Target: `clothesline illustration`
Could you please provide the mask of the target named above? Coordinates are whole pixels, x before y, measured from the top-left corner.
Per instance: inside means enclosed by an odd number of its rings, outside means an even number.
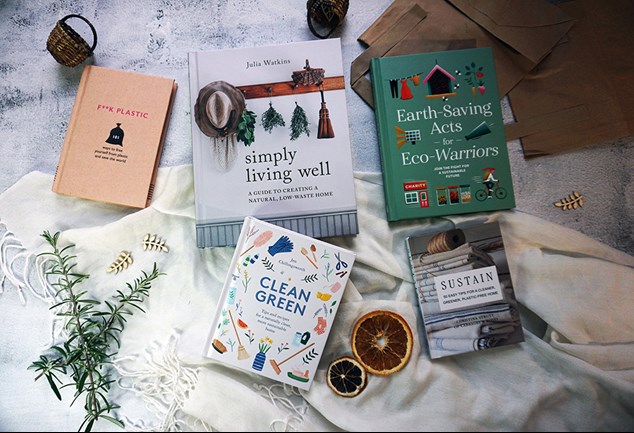
[[[443,98],[445,101],[447,97],[456,95],[454,89],[459,87],[459,83],[453,83],[457,80],[453,75],[436,63],[428,73],[420,72],[408,76],[397,78],[385,78],[384,81],[389,81],[390,92],[393,99],[409,100],[413,98],[412,92],[408,85],[410,78],[415,87],[421,84],[427,84],[430,93],[425,98]],[[400,95],[399,94],[399,81],[401,86]],[[460,75],[459,70],[454,73]],[[421,76],[425,77],[421,81]]]
[[[423,71],[418,72],[403,76],[403,75],[390,78],[384,78],[384,81],[399,80],[405,80],[412,79],[412,80],[416,86],[420,83],[420,77],[424,75],[427,79],[436,71],[434,70],[440,69],[447,73],[445,69],[439,66],[437,61],[427,72]]]
[[[390,81],[397,80],[395,81],[407,80],[411,79],[414,83],[416,85],[420,84],[420,79],[421,75],[426,75],[426,73],[424,72],[419,72],[406,76],[400,76],[389,78],[385,78],[382,80],[386,81]]]

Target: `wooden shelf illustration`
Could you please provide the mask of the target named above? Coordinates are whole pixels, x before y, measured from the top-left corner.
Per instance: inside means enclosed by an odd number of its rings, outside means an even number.
[[[268,83],[254,85],[240,86],[236,87],[243,92],[245,99],[251,99],[282,96],[304,94],[313,92],[345,89],[345,85],[344,76],[325,77],[320,87],[319,85],[297,86],[292,80],[286,82]]]

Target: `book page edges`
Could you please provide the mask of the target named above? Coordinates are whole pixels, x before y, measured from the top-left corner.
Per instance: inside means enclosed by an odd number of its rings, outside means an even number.
[[[155,186],[158,170],[166,136],[176,94],[179,85],[174,81],[169,103],[168,104],[163,125],[163,128],[159,144],[157,150],[155,163],[149,186],[145,206],[146,208],[151,204],[154,193]]]

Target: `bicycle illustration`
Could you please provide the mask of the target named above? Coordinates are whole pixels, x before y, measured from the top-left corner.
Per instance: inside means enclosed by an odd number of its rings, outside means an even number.
[[[489,193],[488,193],[487,189],[481,189],[475,192],[475,198],[479,201],[485,201],[489,198],[493,198],[493,196],[498,199],[503,199],[507,197],[507,192],[505,188],[499,186],[499,181],[495,181],[495,185],[492,189],[492,193],[491,197],[489,197]]]

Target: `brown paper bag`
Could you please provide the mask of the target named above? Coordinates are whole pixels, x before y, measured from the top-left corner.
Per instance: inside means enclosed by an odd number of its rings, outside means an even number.
[[[500,95],[508,94],[517,123],[507,126],[507,139],[521,138],[525,156],[535,156],[560,152],[634,135],[634,58],[631,54],[634,44],[634,34],[631,30],[634,16],[634,0],[572,0],[554,5],[542,0],[396,0],[359,39],[371,47],[389,37],[395,39],[402,30],[397,27],[412,10],[413,5],[418,5],[425,15],[406,35],[409,48],[417,46],[410,41],[421,41],[419,52],[425,51],[425,45],[431,41],[474,40],[477,47],[491,46],[494,52]],[[371,87],[357,76],[362,67],[355,64],[358,74],[351,73],[354,89],[367,92]],[[394,42],[385,55],[394,55],[400,43]]]
[[[476,40],[421,40],[418,34],[418,29],[427,15],[418,5],[414,4],[402,10],[402,15],[392,15],[396,21],[396,25],[388,32],[378,31],[380,27],[372,26],[376,31],[376,35],[371,46],[353,61],[351,67],[351,86],[369,106],[373,107],[373,99],[371,83],[364,75],[369,71],[370,60],[375,57],[391,56],[423,52],[441,51],[474,47]]]
[[[500,5],[505,11],[514,8],[512,12],[501,13],[500,23],[491,26],[493,31],[490,33],[445,0],[395,0],[391,6],[359,37],[359,41],[369,45],[370,53],[363,52],[353,63],[351,71],[351,86],[368,102],[369,83],[361,78],[367,69],[371,57],[464,48],[489,46],[493,48],[500,95],[505,95],[543,58],[547,55],[573,25],[573,21],[557,8],[543,1],[514,0],[510,1],[496,0],[484,1],[490,9],[496,10],[493,5]],[[515,32],[519,29],[522,37],[515,37]],[[504,36],[504,40],[497,38],[494,34]],[[537,6],[539,13],[532,12]],[[524,43],[525,38],[531,42]]]
[[[565,151],[634,135],[634,34],[631,29],[634,22],[634,2],[627,0],[606,0],[599,2],[588,0],[574,0],[558,5],[566,14],[576,19],[576,24],[570,31],[565,41],[557,46],[549,56],[510,92],[509,97],[517,123],[507,127],[507,139],[521,138],[525,156],[536,156]]]

